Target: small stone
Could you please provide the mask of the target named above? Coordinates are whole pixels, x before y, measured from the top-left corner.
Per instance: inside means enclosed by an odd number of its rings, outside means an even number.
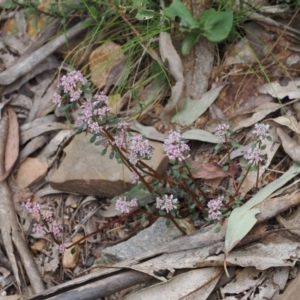
[[[164,244],[173,240],[183,235],[172,222],[169,227],[166,224],[166,218],[159,218],[156,222],[149,227],[145,229],[140,232],[135,236],[126,241],[111,247],[106,248],[102,251],[100,259],[99,257],[95,262],[95,266],[98,263],[102,263],[107,264],[120,262],[120,261],[131,258],[149,250],[153,249]],[[182,223],[179,225],[184,227],[187,225]],[[186,231],[191,232],[193,231],[190,228]]]
[[[131,172],[122,164],[118,164],[115,159],[109,159],[109,149],[107,155],[100,155],[104,147],[94,145],[89,142],[91,135],[83,133],[75,136],[68,146],[64,150],[66,155],[58,169],[52,175],[50,179],[50,183],[53,188],[58,190],[89,195],[98,195],[112,197],[119,195],[127,191],[132,187],[131,178]],[[150,141],[150,144],[155,148],[152,160],[144,161],[157,171],[161,173],[166,170],[168,163],[168,159],[163,153],[162,143]]]
[[[19,187],[23,189],[31,186],[36,183],[43,178],[44,178],[47,173],[48,168],[49,166],[47,162],[39,160],[38,158],[32,158],[28,157],[20,166],[17,173],[16,177],[16,181]]]

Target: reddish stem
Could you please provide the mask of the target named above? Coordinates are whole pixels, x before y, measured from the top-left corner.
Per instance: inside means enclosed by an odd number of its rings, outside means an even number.
[[[97,230],[83,237],[77,241],[71,244],[70,246],[66,247],[68,249],[88,238],[108,228],[121,221],[122,221],[127,218],[134,213],[139,210],[139,208],[135,208],[128,213],[109,223],[103,226]]]

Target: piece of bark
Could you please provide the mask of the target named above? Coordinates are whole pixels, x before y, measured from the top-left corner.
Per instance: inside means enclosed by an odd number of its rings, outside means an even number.
[[[290,283],[287,287],[284,292],[280,297],[279,300],[297,300],[299,299],[300,287],[300,274],[298,274],[298,276],[290,282]]]
[[[114,274],[113,276],[100,280],[96,280],[85,285],[78,286],[74,284],[70,289],[65,289],[61,291],[62,293],[57,294],[56,287],[52,288],[48,290],[44,293],[27,298],[27,300],[41,300],[45,299],[50,300],[62,300],[60,299],[69,300],[83,299],[86,300],[95,300],[100,298],[105,297],[135,285],[143,283],[152,279],[152,277],[146,274],[140,272],[134,271],[127,271],[119,274]]]
[[[208,87],[208,83],[211,73],[213,65],[214,60],[215,44],[211,43],[204,37],[200,37],[199,40],[188,55],[183,57],[182,61],[184,69],[184,74],[186,89],[186,96],[192,99],[200,99],[205,92],[207,91]],[[198,19],[202,13],[210,7],[210,2],[206,0],[184,0],[183,3],[193,12],[193,16]]]
[[[71,39],[84,30],[86,28],[81,24],[84,22],[81,22],[75,26],[59,36],[42,46],[28,56],[21,60],[21,59],[16,63],[6,70],[0,74],[0,85],[8,85],[10,84],[20,77],[24,75],[32,70],[40,63],[65,43],[67,39]]]
[[[40,292],[44,290],[44,284],[38,271],[34,261],[30,252],[20,232],[19,224],[17,219],[8,184],[5,179],[5,181],[0,182],[0,229],[3,243],[8,259],[10,263],[19,288],[21,284],[18,267],[14,254],[15,249],[13,245],[15,245],[27,274],[34,293]],[[0,178],[4,173],[4,155],[8,126],[8,117],[6,112],[3,112],[0,124]]]

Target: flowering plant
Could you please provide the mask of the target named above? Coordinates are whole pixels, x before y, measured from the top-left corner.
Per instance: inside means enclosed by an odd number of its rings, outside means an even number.
[[[246,162],[246,172],[238,180],[231,174],[235,192],[222,193],[208,190],[206,186],[193,178],[191,165],[188,160],[190,149],[179,131],[170,131],[164,142],[163,149],[170,162],[170,169],[164,174],[159,173],[146,163],[151,158],[154,150],[147,139],[140,134],[134,134],[129,131],[130,124],[112,114],[112,110],[108,105],[108,97],[102,92],[92,95],[89,87],[89,83],[79,71],[74,71],[62,77],[59,86],[60,92],[54,95],[53,102],[63,110],[76,109],[76,104],[80,105],[81,112],[76,122],[78,132],[86,131],[92,134],[90,141],[96,145],[103,145],[102,155],[110,151],[109,157],[125,165],[132,173],[132,183],[136,184],[136,188],[148,190],[154,204],[151,213],[157,210],[159,214],[164,216],[173,223],[180,230],[185,233],[184,229],[177,223],[176,218],[180,218],[182,211],[190,213],[194,220],[200,217],[215,223],[220,222],[222,218],[228,216],[233,208],[242,203],[239,191],[249,171],[259,171],[259,167],[263,160],[262,150],[266,147],[263,143],[265,139],[270,139],[268,124],[256,124],[253,131],[254,137],[254,142],[244,155]],[[214,133],[219,143],[215,150],[227,150],[228,164],[223,170],[230,168],[231,163],[229,146],[239,147],[239,143],[230,140],[231,133],[230,125],[224,123],[217,126]],[[138,209],[143,209],[139,203],[139,199],[121,196],[115,201],[116,209],[123,214],[122,220]],[[59,232],[48,228],[48,230],[56,241]],[[46,222],[51,222],[51,216],[41,218]],[[150,208],[146,205],[146,213],[150,213]],[[36,224],[35,230],[42,230]],[[33,211],[29,203],[25,204]],[[146,180],[146,177],[153,180]]]

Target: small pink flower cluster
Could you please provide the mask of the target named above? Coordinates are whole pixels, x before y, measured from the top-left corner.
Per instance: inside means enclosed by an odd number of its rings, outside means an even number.
[[[223,203],[224,197],[222,196],[218,196],[218,198],[210,200],[207,205],[209,209],[208,213],[208,217],[213,220],[219,220],[222,214],[220,210],[222,206],[222,201]]]
[[[139,184],[140,182],[140,178],[138,174],[134,172],[131,173],[131,178],[132,184]],[[138,173],[142,176],[145,176],[141,170],[137,169],[136,169]]]
[[[225,123],[221,124],[219,124],[215,129],[215,135],[219,143],[224,143],[226,139],[225,138],[225,137],[228,133],[228,131],[230,127],[230,125]]]
[[[103,118],[107,116],[108,114],[112,112],[111,108],[107,106],[108,100],[107,96],[102,92],[94,97],[94,101],[85,101],[81,106],[81,116],[77,119],[76,124],[77,127],[83,126],[83,130],[87,130],[94,134],[101,133],[102,131],[103,124],[100,124],[103,122]]]
[[[170,131],[168,137],[165,139],[164,144],[164,150],[169,159],[173,160],[177,159],[180,161],[182,161],[189,157],[188,151],[190,150],[189,146],[183,141],[182,142],[182,137],[180,133],[176,131]]]
[[[139,134],[131,137],[130,136],[128,151],[129,151],[128,156],[129,161],[133,164],[136,164],[139,159],[151,159],[154,149],[149,143],[149,140],[145,139],[141,134]]]
[[[250,147],[247,151],[247,152],[244,156],[245,159],[249,161],[248,162],[249,164],[253,164],[253,162],[256,166],[259,162],[263,161],[263,157],[262,150],[257,147],[254,148]]]
[[[120,211],[122,213],[129,213],[130,209],[138,206],[138,203],[136,198],[134,198],[129,201],[126,200],[126,197],[121,197],[117,199],[115,206],[116,210]]]
[[[117,130],[115,137],[114,135],[114,140],[113,145],[117,146],[119,148],[126,148],[126,134],[127,130],[130,126],[130,124],[128,122],[124,121],[120,121],[117,126],[118,132]]]
[[[162,198],[157,197],[156,200],[156,207],[160,209],[160,210],[164,210],[168,213],[170,213],[168,212],[177,208],[178,199],[174,198],[173,199],[173,195],[164,195],[164,197]]]
[[[36,216],[40,215],[42,207],[41,205],[35,202],[32,203],[30,200],[31,199],[26,199],[28,200],[24,203],[23,201],[22,205],[27,211],[35,216]]]
[[[63,89],[64,93],[69,95],[70,97],[70,102],[72,102],[76,101],[80,99],[82,93],[81,86],[87,82],[86,78],[83,75],[80,71],[72,71],[62,77],[58,86],[58,87]],[[56,93],[54,93],[53,100],[54,103],[58,105],[59,108],[61,106],[62,98],[60,94]]]
[[[256,125],[255,123],[255,130],[252,131],[252,133],[256,135],[259,140],[262,141],[270,137],[269,131],[270,125],[268,124],[257,123]]]
[[[26,202],[21,205],[30,213],[34,216],[36,217],[40,216],[44,221],[46,221],[50,228],[49,231],[50,232],[56,237],[60,237],[63,229],[62,225],[55,224],[53,220],[53,212],[48,210],[42,210],[42,206],[39,204],[35,202],[31,202],[29,198]],[[37,232],[41,232],[43,231],[47,232],[47,230],[42,224],[35,222],[33,225],[33,231]]]

